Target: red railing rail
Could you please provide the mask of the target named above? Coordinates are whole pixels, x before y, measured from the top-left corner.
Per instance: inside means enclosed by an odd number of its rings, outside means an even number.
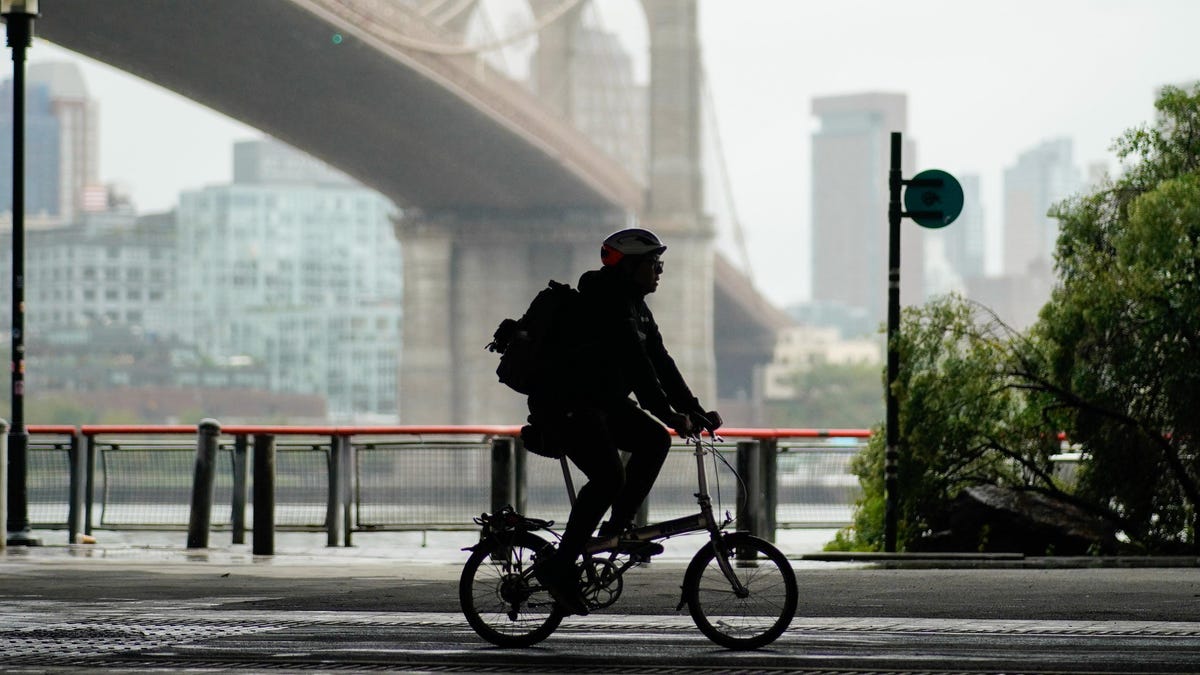
[[[231,424],[220,427],[223,435],[273,435],[346,436],[369,435],[453,435],[520,436],[521,425],[490,425],[332,425],[328,426]],[[198,425],[100,424],[85,424],[77,427],[68,425],[32,425],[28,427],[30,433],[65,434],[80,433],[85,436],[108,434],[160,434],[164,435],[193,434],[198,433]],[[853,428],[742,428],[732,427],[719,429],[719,436],[730,438],[751,438],[774,439],[799,438],[870,438],[871,429]]]

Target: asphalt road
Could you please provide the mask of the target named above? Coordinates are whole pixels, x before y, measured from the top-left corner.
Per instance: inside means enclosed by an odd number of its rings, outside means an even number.
[[[0,670],[108,671],[197,669],[206,672],[348,670],[410,672],[1007,672],[1200,672],[1200,568],[1000,569],[986,565],[971,569],[887,569],[841,564],[796,562],[802,602],[790,630],[769,648],[751,653],[728,652],[705,640],[685,613],[676,613],[684,562],[658,562],[628,573],[623,597],[607,612],[567,619],[557,632],[534,649],[498,650],[476,637],[457,611],[458,561],[449,553],[445,562],[294,556],[259,557],[221,552],[47,550],[0,555]]]

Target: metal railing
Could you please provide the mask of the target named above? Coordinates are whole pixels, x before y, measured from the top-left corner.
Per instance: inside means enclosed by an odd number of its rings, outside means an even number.
[[[480,512],[511,503],[523,511],[564,522],[570,508],[559,463],[528,454],[520,446],[518,426],[410,426],[378,427],[220,426],[210,420],[200,425],[147,426],[135,425],[30,426],[28,502],[32,527],[67,530],[69,542],[96,529],[188,530],[188,547],[206,547],[209,530],[230,531],[233,543],[245,543],[245,532],[254,530],[257,548],[270,549],[268,529],[326,531],[328,546],[350,545],[353,533],[390,530],[465,530]],[[866,430],[729,429],[719,447],[741,477],[717,461],[708,468],[718,508],[737,515],[739,526],[771,538],[777,528],[840,527],[849,524],[860,488],[848,465],[870,434]],[[660,474],[643,517],[658,521],[694,512],[695,470],[689,449],[678,444]],[[270,493],[251,498],[257,481]]]

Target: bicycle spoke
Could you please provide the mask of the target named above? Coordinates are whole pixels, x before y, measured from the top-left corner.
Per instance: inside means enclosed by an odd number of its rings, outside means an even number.
[[[528,573],[534,558],[534,551],[542,549],[546,543],[532,535],[517,535],[519,543],[507,544],[494,544],[492,548],[479,550],[473,553],[465,568],[460,584],[460,601],[465,615],[476,632],[489,641],[504,647],[529,646],[545,638],[557,627],[561,617],[548,593],[539,586]]]
[[[790,622],[795,610],[797,595],[794,577],[785,557],[768,543],[741,533],[728,535],[729,569],[736,579],[736,583],[727,577],[715,549],[711,548],[699,554],[706,556],[702,567],[696,568],[685,583],[692,615],[701,631],[713,641],[730,648],[747,649],[760,647],[776,639]],[[737,559],[737,553],[754,555],[749,561]]]

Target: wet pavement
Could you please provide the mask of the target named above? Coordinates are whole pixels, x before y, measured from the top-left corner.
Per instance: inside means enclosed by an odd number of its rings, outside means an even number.
[[[719,649],[698,632],[686,612],[675,612],[686,561],[703,540],[674,540],[666,555],[626,575],[625,593],[611,609],[585,617],[570,617],[550,638],[532,649],[499,650],[478,639],[458,612],[457,579],[473,533],[406,533],[395,545],[329,549],[285,538],[275,556],[253,556],[245,545],[197,550],[108,540],[108,544],[11,548],[0,554],[0,670],[7,672],[126,672],[143,670],[221,672],[796,672],[1200,672],[1200,567],[1176,558],[1168,568],[1150,561],[1016,561],[1002,558],[949,561],[942,567],[934,561],[816,562],[793,555],[802,597],[796,618],[784,636],[768,648],[747,654]]]

